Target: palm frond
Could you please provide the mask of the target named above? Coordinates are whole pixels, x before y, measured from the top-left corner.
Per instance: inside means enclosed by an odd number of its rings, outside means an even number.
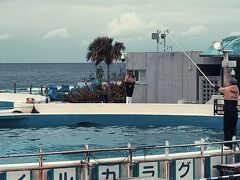
[[[109,65],[113,63],[114,60],[119,60],[121,57],[121,52],[125,50],[125,47],[123,43],[119,42],[115,42],[113,46],[113,38],[110,38],[106,36],[102,37],[98,37],[95,39],[93,41],[88,47],[87,57],[86,55],[87,61],[91,60],[90,59],[97,65],[103,62],[104,62],[107,64],[108,68],[108,80],[109,93],[109,97],[111,97],[110,75],[110,72]]]

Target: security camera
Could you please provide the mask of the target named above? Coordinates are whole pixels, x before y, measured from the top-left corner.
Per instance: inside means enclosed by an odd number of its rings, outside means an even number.
[[[121,61],[124,62],[125,62],[127,54],[126,53],[122,53],[121,57]]]

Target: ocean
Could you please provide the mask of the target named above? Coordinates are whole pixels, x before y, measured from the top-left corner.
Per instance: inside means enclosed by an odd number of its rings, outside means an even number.
[[[45,87],[50,84],[54,84],[60,86],[63,84],[69,84],[70,86],[74,86],[79,82],[83,82],[93,77],[95,77],[96,69],[95,65],[92,63],[0,63],[0,90],[5,91],[13,91],[13,87],[15,82],[17,88],[28,88],[31,83],[33,87],[39,88],[42,84],[44,88]],[[113,63],[110,67],[111,75],[114,80],[114,77],[125,73],[125,63]],[[100,65],[103,67],[105,78],[106,80],[107,70],[105,63]]]
[[[68,127],[42,128],[18,128],[14,129],[4,128],[0,129],[0,155],[24,153],[37,153],[40,146],[44,152],[70,150],[84,149],[84,145],[88,144],[90,149],[95,148],[103,148],[126,147],[129,142],[136,147],[146,145],[164,145],[166,140],[171,144],[198,143],[202,137],[207,141],[221,141],[223,133],[222,130],[211,129],[202,127],[186,126],[152,127],[139,128],[137,127],[118,127],[114,126],[102,127]],[[54,84],[58,86],[62,84],[68,84],[73,86],[96,73],[94,64],[84,63],[75,64],[67,63],[65,64],[0,64],[0,90],[5,91],[13,91],[13,84],[16,83],[18,88],[28,87],[31,82],[35,86]],[[36,157],[24,158],[0,159],[0,164],[5,163],[34,162],[38,162]],[[44,161],[67,160],[75,160],[79,158],[79,155],[55,156],[44,157]],[[121,63],[111,65],[111,72],[118,74],[125,70],[125,64]],[[114,157],[125,154],[113,153],[115,154],[108,153],[94,154],[94,158],[101,157]],[[150,154],[154,154],[154,151],[149,151],[145,152],[135,152],[136,155]],[[182,152],[187,150],[185,149],[179,149],[175,150],[171,150],[171,152]],[[105,73],[106,71],[106,66],[103,66]],[[158,151],[157,153],[161,152],[165,151]]]

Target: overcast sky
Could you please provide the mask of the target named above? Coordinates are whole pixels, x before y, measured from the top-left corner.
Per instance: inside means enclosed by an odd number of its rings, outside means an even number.
[[[151,40],[151,33],[160,30],[169,29],[172,37],[186,50],[206,50],[214,40],[219,40],[231,35],[240,34],[240,4],[239,0],[201,0],[196,1],[192,0],[121,0],[118,1],[112,0],[0,0],[0,62],[44,62],[54,62],[58,63],[67,62],[86,62],[86,53],[89,43],[99,36],[108,36],[113,38],[117,41],[123,42],[126,47],[126,52],[151,52],[156,51],[156,41]],[[172,44],[174,51],[180,51],[168,37],[167,43],[170,47]],[[162,46],[159,47],[162,51]]]

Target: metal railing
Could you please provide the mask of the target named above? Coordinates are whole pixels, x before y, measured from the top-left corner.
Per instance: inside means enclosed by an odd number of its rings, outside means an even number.
[[[44,170],[49,169],[56,168],[60,168],[79,167],[81,172],[81,180],[86,180],[90,179],[89,168],[94,167],[98,165],[115,164],[126,164],[129,179],[133,178],[133,167],[138,163],[152,162],[159,161],[165,162],[165,175],[164,179],[170,179],[170,169],[171,161],[176,160],[180,160],[196,158],[200,159],[200,178],[204,178],[206,176],[204,172],[206,168],[204,163],[206,158],[213,157],[221,157],[221,164],[223,164],[223,156],[231,156],[231,162],[235,163],[235,158],[237,154],[240,154],[240,151],[236,149],[236,144],[240,142],[240,140],[227,141],[215,142],[205,142],[201,138],[201,143],[197,144],[191,144],[169,145],[169,141],[166,141],[165,145],[143,146],[135,147],[128,143],[127,147],[119,148],[92,149],[89,149],[89,145],[85,145],[85,149],[79,150],[68,151],[50,152],[44,152],[42,148],[39,148],[38,153],[20,154],[12,154],[0,155],[0,159],[7,158],[32,157],[38,157],[38,163],[29,163],[26,165],[21,164],[13,166],[11,165],[0,165],[0,172],[16,171],[37,170],[39,179],[40,180],[44,179]],[[69,155],[71,154],[80,154],[84,155],[84,159],[79,159],[75,161],[68,161],[48,162],[44,162],[44,157],[54,155]],[[127,156],[123,157],[103,159],[97,159],[93,158],[93,154],[99,152],[101,153],[106,152],[113,152],[116,151],[122,151],[127,152]],[[195,147],[199,148],[199,151],[184,153],[170,153],[171,149],[178,148],[180,147],[182,148],[187,147]],[[149,150],[158,149],[163,149],[166,153],[155,155],[147,155],[145,151]],[[220,145],[221,148],[217,150],[207,151],[205,150],[206,146],[210,146],[212,145]],[[225,150],[223,148],[225,143],[233,143],[233,149]],[[144,156],[133,156],[133,153],[138,151],[144,151],[144,152]]]
[[[44,87],[41,83],[40,88],[40,89],[37,94],[43,95],[47,94],[45,92],[47,87]],[[33,85],[31,82],[29,85],[29,94],[32,94],[33,92]],[[18,84],[14,83],[13,91],[14,89],[14,91],[12,92],[17,93],[17,85]]]
[[[31,83],[27,84],[23,84],[13,83],[13,85],[8,85],[5,89],[1,89],[0,91],[2,92],[19,93],[24,93],[40,95],[46,95],[46,92],[47,86],[43,85],[44,84],[36,85],[35,85]]]
[[[224,99],[214,99],[214,115],[223,115],[224,113],[223,107],[224,105]],[[237,105],[238,109],[238,112],[240,112],[240,100],[238,100],[238,107]]]

